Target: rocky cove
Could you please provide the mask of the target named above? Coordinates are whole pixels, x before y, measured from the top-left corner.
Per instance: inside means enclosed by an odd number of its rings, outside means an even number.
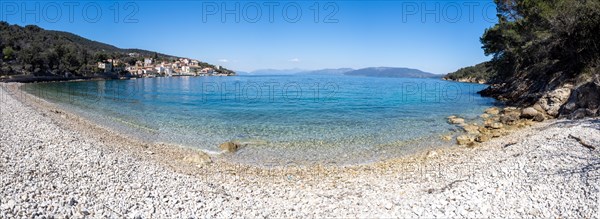
[[[503,108],[490,108],[481,116],[487,119],[476,126],[460,118],[452,117],[448,119],[471,133],[457,139],[465,145],[420,152],[413,155],[370,164],[347,166],[318,166],[306,167],[290,166],[265,168],[229,163],[221,155],[203,153],[199,151],[168,144],[138,141],[99,126],[33,96],[15,95],[4,84],[0,90],[1,101],[0,172],[0,217],[67,217],[71,218],[98,217],[156,218],[173,217],[199,218],[208,216],[217,217],[504,217],[598,217],[600,154],[595,148],[600,144],[600,123],[595,119],[573,120],[547,120],[537,123],[529,122],[539,116],[529,109]],[[234,151],[239,145],[234,143],[221,145],[222,149]]]
[[[284,14],[274,22],[251,22],[245,15],[250,4],[262,8],[256,3],[245,4],[242,11],[211,2],[189,1],[184,5],[155,1],[125,3],[104,1],[91,5],[100,10],[111,5],[107,20],[89,20],[59,25],[44,12],[55,3],[28,2],[6,4],[6,21],[0,21],[0,82],[33,82],[29,84],[0,83],[0,218],[600,218],[600,33],[600,1],[574,0],[531,1],[527,0],[496,0],[483,5],[435,1],[416,3],[392,1],[369,2],[367,10],[361,1],[312,2],[289,2],[306,12],[287,15],[315,15],[314,22],[297,22]],[[190,16],[197,15],[200,7],[208,15],[241,14],[244,19],[202,19],[202,28],[195,28]],[[457,20],[436,16],[436,22],[425,17],[440,6],[458,10]],[[284,86],[285,95],[264,95],[259,85],[274,82]],[[480,61],[485,62],[460,69],[443,77],[460,83],[438,80],[442,76],[424,72],[406,65],[440,73]],[[439,98],[438,85],[455,90],[458,98]],[[34,82],[83,79],[75,83],[38,83]],[[464,17],[465,10],[484,12]],[[185,54],[188,58],[169,55],[162,52]],[[234,73],[230,68],[256,71]],[[122,49],[117,46],[158,49]],[[403,10],[403,20],[398,19],[398,10]],[[238,92],[253,87],[257,92]],[[237,75],[237,77],[191,77]],[[108,40],[116,46],[95,41]],[[94,41],[80,36],[95,36]],[[257,70],[266,67],[287,68]],[[372,66],[406,66],[368,68]]]
[[[483,124],[471,124],[465,123],[464,119],[453,116],[448,117],[448,123],[459,125],[467,134],[459,136],[458,144],[472,144],[508,133],[530,125],[535,122],[541,122],[550,119],[577,119],[592,118],[600,116],[600,76],[593,75],[589,78],[574,80],[556,80],[549,84],[544,84],[546,80],[534,81],[518,81],[518,77],[512,79],[507,83],[500,83],[493,81],[488,88],[478,92],[485,96],[494,97],[508,106],[501,109],[496,107],[488,109],[480,117],[484,120]],[[474,81],[470,78],[444,78],[448,80],[471,83],[488,83],[483,81]],[[442,137],[447,140],[448,136]],[[537,90],[530,87],[537,87]],[[547,87],[542,89],[539,87]]]

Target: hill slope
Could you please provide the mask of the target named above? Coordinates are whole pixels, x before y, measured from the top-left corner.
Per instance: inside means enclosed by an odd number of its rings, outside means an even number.
[[[484,62],[473,66],[466,67],[458,70],[456,72],[450,73],[443,77],[443,79],[448,80],[463,82],[477,83],[484,84],[489,83],[493,83],[497,73],[493,68],[492,63],[488,62]]]
[[[372,67],[370,68],[365,68],[347,72],[344,73],[344,75],[357,76],[380,77],[387,77],[408,78],[436,78],[442,76],[434,74],[415,69],[405,68],[381,67]]]
[[[76,76],[89,76],[94,75],[98,71],[96,62],[108,59],[120,59],[126,63],[133,63],[145,57],[152,57],[158,61],[178,59],[178,57],[140,49],[123,49],[107,44],[87,39],[71,33],[59,31],[46,30],[34,25],[30,25],[23,27],[16,25],[10,25],[5,22],[0,22],[0,75],[59,76],[69,75]],[[129,57],[128,53],[138,53],[140,57]],[[202,62],[203,66],[213,67],[215,66]]]
[[[297,74],[308,75],[342,75],[347,72],[353,71],[355,69],[347,68],[338,68],[336,69],[323,69],[308,71],[299,73]]]

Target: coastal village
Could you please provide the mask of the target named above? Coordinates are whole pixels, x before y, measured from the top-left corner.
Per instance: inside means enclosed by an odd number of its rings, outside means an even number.
[[[167,60],[159,60],[155,58],[143,57],[138,53],[128,53],[129,58],[133,58],[138,61],[132,62],[127,62],[122,59],[108,59],[97,63],[98,70],[108,75],[117,74],[123,78],[144,78],[163,77],[186,76],[235,76],[235,72],[230,71],[225,69],[220,66],[212,66],[194,59],[182,58]]]

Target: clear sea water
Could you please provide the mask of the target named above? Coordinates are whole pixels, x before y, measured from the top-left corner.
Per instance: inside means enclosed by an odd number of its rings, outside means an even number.
[[[483,89],[485,85],[452,82],[435,79],[382,78],[366,77],[311,75],[264,75],[262,76],[154,78],[127,80],[71,82],[28,84],[22,87],[28,92],[60,105],[93,121],[146,141],[172,143],[218,153],[218,145],[226,141],[237,141],[247,145],[237,153],[226,155],[227,159],[237,162],[261,165],[293,164],[298,165],[319,163],[330,164],[344,164],[369,162],[406,155],[428,148],[450,146],[451,144],[440,140],[440,136],[455,133],[458,128],[445,122],[448,115],[459,115],[475,122],[484,109],[496,103],[493,99],[480,97],[476,92]]]

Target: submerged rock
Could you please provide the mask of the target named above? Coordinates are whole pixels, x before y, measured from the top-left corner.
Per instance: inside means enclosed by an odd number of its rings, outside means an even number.
[[[452,135],[444,135],[446,136],[442,136],[442,140],[447,141],[451,141],[452,139]]]
[[[239,149],[239,145],[233,142],[225,142],[218,146],[224,151],[233,153],[237,151]]]
[[[428,151],[426,154],[426,158],[434,158],[438,156],[438,153],[435,151]]]
[[[469,124],[462,126],[463,130],[468,133],[471,134],[479,134],[479,126],[475,125],[467,125]]]
[[[268,141],[260,139],[240,139],[236,140],[232,140],[231,142],[237,145],[241,146],[241,145],[245,146],[250,145],[256,145],[254,146],[264,145],[268,144]]]
[[[465,120],[462,118],[461,118],[454,116],[450,116],[452,117],[448,117],[448,122],[451,124],[461,124],[465,123]]]
[[[486,115],[487,114],[496,115],[500,113],[500,110],[496,107],[492,107],[485,110]]]

